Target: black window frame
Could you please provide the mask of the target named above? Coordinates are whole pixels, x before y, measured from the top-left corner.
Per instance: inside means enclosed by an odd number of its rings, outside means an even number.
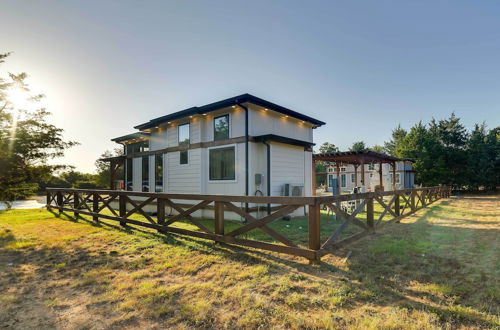
[[[142,160],[141,187],[141,191],[145,192],[149,192],[150,190],[150,184],[149,180],[150,176],[149,169],[149,156],[144,156],[143,155]],[[146,164],[148,166],[144,166],[146,162]],[[146,167],[146,171],[145,168],[145,167]],[[146,181],[146,186],[145,184]]]
[[[154,175],[155,182],[154,187],[155,185],[155,192],[163,192],[163,175],[164,171],[163,160],[163,154],[155,154],[154,158],[155,170],[155,177]],[[162,182],[159,185],[158,182]]]
[[[209,149],[209,153],[208,156],[209,160],[208,165],[209,177],[209,181],[236,181],[236,148],[233,144],[233,146],[228,146],[217,148],[213,148]],[[220,178],[219,176],[214,178],[212,175],[212,152],[222,152],[225,150],[232,150],[233,152],[232,177],[228,177],[224,178],[223,176],[224,172],[224,167],[220,165]]]
[[[180,150],[179,153],[179,164],[182,165],[189,165],[189,150],[187,149],[185,150]],[[183,153],[185,156],[186,162],[183,162]]]
[[[213,135],[214,141],[216,141],[228,139],[230,138],[230,118],[229,114],[225,114],[213,118]],[[217,137],[216,134],[216,120],[220,118],[226,118],[228,126],[227,135],[227,137]]]
[[[178,145],[181,146],[189,145],[190,143],[190,123],[185,123],[177,126],[178,140]],[[181,142],[180,139],[180,129],[182,126],[186,126],[187,125],[188,127],[188,139],[187,143],[185,142]]]

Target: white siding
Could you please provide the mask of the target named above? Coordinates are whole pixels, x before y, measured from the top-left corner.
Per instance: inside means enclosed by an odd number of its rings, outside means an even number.
[[[271,143],[271,194],[274,196],[278,196],[282,195],[282,188],[285,183],[304,185],[305,179],[304,160],[305,156],[304,147],[298,147],[277,143]]]
[[[132,159],[133,163],[132,165],[133,169],[132,179],[133,183],[133,190],[136,191],[142,191],[142,157],[137,157]]]
[[[266,111],[253,106],[249,106],[250,109],[254,109],[250,111],[249,120],[249,134],[253,136],[272,134],[309,142],[313,142],[312,126],[308,123],[304,123],[300,120],[277,113],[270,110]]]
[[[150,140],[150,144],[149,146],[151,151],[153,151],[166,148],[168,146],[167,141],[167,128],[165,127],[160,127],[159,129],[155,129],[155,130],[151,132]]]
[[[180,151],[172,152],[167,154],[167,163],[165,171],[167,178],[167,186],[165,191],[169,193],[187,193],[198,194],[202,193],[201,188],[201,149],[190,149],[188,152],[188,157],[189,163],[185,165],[180,165]]]

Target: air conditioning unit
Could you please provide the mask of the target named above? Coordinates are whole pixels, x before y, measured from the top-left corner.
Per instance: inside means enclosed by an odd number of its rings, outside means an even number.
[[[283,186],[282,196],[303,196],[304,192],[304,187],[303,185],[285,184]]]

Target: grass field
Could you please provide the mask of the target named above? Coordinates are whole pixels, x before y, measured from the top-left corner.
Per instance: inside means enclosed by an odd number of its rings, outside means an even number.
[[[321,266],[309,266],[305,259],[248,249],[243,249],[177,235],[159,235],[150,231],[122,229],[114,223],[103,222],[99,227],[82,219],[76,222],[62,216],[58,218],[46,210],[17,210],[0,213],[0,327],[19,329],[34,328],[68,328],[89,329],[112,328],[346,328],[396,328],[423,329],[446,328],[500,328],[499,310],[500,302],[500,196],[457,197],[439,201],[396,224],[387,225],[377,234],[356,242],[323,259]],[[303,226],[292,221],[291,226]]]

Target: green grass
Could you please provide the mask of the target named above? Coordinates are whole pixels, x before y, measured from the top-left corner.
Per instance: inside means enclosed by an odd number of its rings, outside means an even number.
[[[324,258],[321,266],[310,266],[304,259],[262,251],[233,247],[204,240],[170,234],[161,235],[149,230],[120,228],[115,222],[103,221],[100,226],[82,218],[77,221],[42,210],[17,210],[0,212],[0,327],[27,328],[319,328],[381,329],[492,328],[499,327],[500,269],[498,232],[500,220],[500,196],[489,196],[442,200],[397,223],[384,227],[381,232],[356,242]],[[291,221],[279,220],[272,224],[275,229],[302,245],[307,243],[307,220],[299,218]],[[323,213],[322,222],[324,240],[339,225]],[[269,236],[254,230],[247,238],[274,241]],[[226,232],[241,225],[227,222]],[[178,223],[184,228],[195,229],[190,223]]]

